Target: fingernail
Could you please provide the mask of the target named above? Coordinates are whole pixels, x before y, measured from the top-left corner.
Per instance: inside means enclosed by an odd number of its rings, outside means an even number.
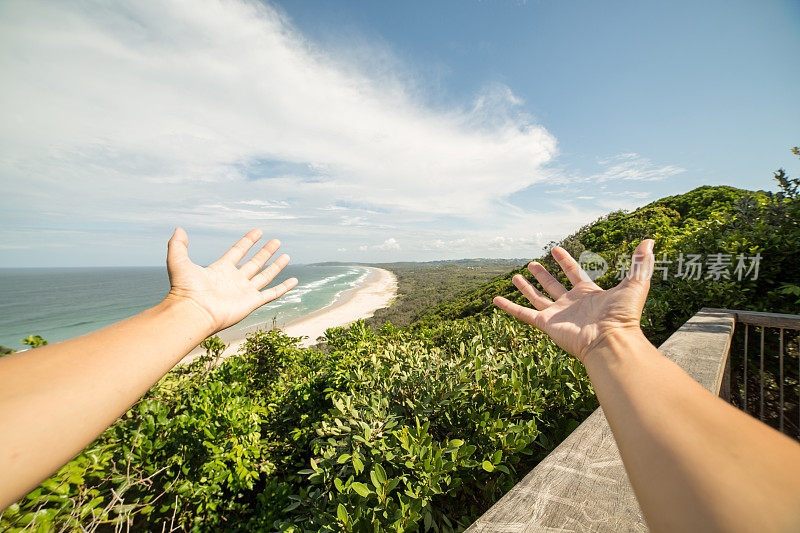
[[[648,241],[647,248],[648,252],[653,252],[654,246],[654,241],[653,239],[649,239]]]

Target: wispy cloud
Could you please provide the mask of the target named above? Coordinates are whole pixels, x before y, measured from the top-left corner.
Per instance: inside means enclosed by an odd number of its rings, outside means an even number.
[[[653,163],[650,159],[635,153],[624,153],[616,156],[599,160],[598,164],[605,168],[601,172],[587,177],[586,181],[603,182],[617,180],[650,181],[662,180],[686,171],[686,169],[672,165],[660,165]]]
[[[289,203],[285,201],[276,201],[254,200],[244,200],[238,203],[245,205],[257,206],[264,208],[275,208],[280,209],[289,207]]]

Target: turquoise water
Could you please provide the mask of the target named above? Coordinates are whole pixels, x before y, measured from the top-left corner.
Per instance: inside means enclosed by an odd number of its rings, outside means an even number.
[[[19,340],[29,335],[37,333],[52,343],[85,334],[131,316],[158,303],[167,293],[169,286],[166,269],[162,267],[131,267],[127,268],[56,268],[0,269],[0,344],[15,349],[26,348]],[[261,328],[271,329],[274,317],[278,326],[330,305],[340,293],[360,284],[369,274],[369,268],[358,266],[331,266],[289,265],[275,282],[291,277],[298,277],[299,285],[284,297],[261,308],[237,325],[225,331],[221,336],[226,340],[242,336],[243,332]]]

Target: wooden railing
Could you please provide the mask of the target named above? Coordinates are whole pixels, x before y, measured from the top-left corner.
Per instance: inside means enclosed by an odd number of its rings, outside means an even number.
[[[800,334],[800,316],[794,315],[736,310],[724,310],[716,309],[712,311],[732,313],[737,326],[736,352],[731,353],[727,362],[728,373],[719,395],[749,414],[772,425],[781,432],[800,439]],[[796,413],[792,416],[787,411],[787,398],[792,400]],[[787,385],[794,385],[794,391],[787,391]]]
[[[513,488],[466,530],[472,532],[606,531],[647,531],[647,527],[627,476],[617,447],[603,411],[599,408]],[[792,315],[777,315],[705,308],[696,314],[659,347],[660,351],[711,392],[729,399],[732,390],[740,390],[741,386],[731,383],[731,361],[729,355],[737,322],[749,326],[784,328],[800,327],[800,317]],[[781,351],[781,368],[783,368],[783,351]],[[781,383],[781,402],[783,402],[783,388]],[[764,366],[762,361],[762,384]]]

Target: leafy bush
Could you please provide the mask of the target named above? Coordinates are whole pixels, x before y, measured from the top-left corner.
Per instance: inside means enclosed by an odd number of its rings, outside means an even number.
[[[378,336],[360,324],[349,329],[328,331],[330,358],[336,362],[327,394],[333,406],[318,426],[307,473],[308,481],[291,507],[296,515],[283,523],[307,530],[408,531],[420,524],[447,532],[467,525],[513,485],[545,453],[597,406],[581,366],[537,332],[497,314],[487,319],[456,322],[413,334],[386,326]]]
[[[29,335],[29,336],[21,340],[22,343],[31,347],[31,349],[46,345],[49,343],[39,335]]]
[[[170,373],[85,451],[1,516],[0,528],[14,532],[26,527],[42,529],[94,529],[116,524],[148,529],[175,527],[200,531],[222,529],[305,531],[401,531],[462,529],[496,500],[597,406],[583,368],[540,334],[497,313],[489,317],[449,322],[414,332],[386,325],[376,334],[361,321],[349,328],[328,330],[325,350],[300,349],[296,340],[277,332],[258,332],[249,337],[240,354],[211,366],[221,347],[216,339],[206,341],[207,355]]]

